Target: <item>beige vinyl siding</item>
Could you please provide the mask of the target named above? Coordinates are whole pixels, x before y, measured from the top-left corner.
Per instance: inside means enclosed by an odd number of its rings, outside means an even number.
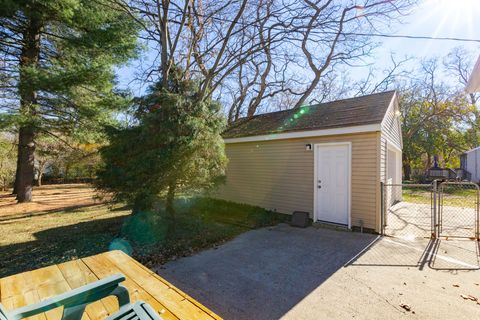
[[[312,143],[350,141],[352,145],[351,209],[352,219],[352,226],[359,226],[362,219],[365,228],[377,229],[378,219],[378,200],[379,163],[378,159],[379,149],[379,132],[293,139],[255,142],[235,143],[226,144],[226,152],[229,159],[226,175],[226,183],[217,190],[216,197],[240,203],[255,205],[280,212],[290,214],[294,211],[308,211],[312,218],[314,190],[314,150],[305,151],[305,144]]]

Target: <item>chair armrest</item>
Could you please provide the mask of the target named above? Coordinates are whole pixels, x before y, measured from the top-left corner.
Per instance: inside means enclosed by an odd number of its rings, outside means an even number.
[[[126,279],[122,274],[117,274],[77,288],[65,293],[47,299],[41,302],[31,305],[19,308],[8,313],[8,320],[18,320],[51,310],[64,305],[64,318],[66,318],[66,314],[69,314],[67,309],[73,309],[76,314],[81,310],[80,315],[87,304],[97,301],[108,296],[113,295],[117,297],[120,307],[129,304],[130,300],[128,290],[119,283]]]

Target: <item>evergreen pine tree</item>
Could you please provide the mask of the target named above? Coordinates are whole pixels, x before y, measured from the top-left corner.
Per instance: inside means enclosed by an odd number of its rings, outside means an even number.
[[[116,201],[124,201],[132,205],[134,213],[152,209],[157,198],[164,198],[166,211],[173,219],[174,215],[173,204],[176,192],[188,193],[197,192],[210,188],[223,177],[226,163],[223,140],[221,134],[225,126],[225,121],[220,104],[207,98],[202,98],[198,86],[194,81],[182,79],[180,70],[173,68],[168,81],[160,81],[151,87],[147,95],[137,100],[136,111],[138,122],[135,126],[123,129],[109,129],[110,144],[101,151],[105,165],[98,173],[98,187],[114,195]]]
[[[105,0],[0,0],[0,85],[2,89],[0,95],[0,124],[3,128],[7,127],[14,128],[18,134],[18,151],[15,190],[19,202],[30,202],[34,175],[34,163],[35,141],[38,134],[42,133],[54,136],[60,133],[69,135],[96,129],[98,125],[110,120],[112,111],[125,105],[124,99],[114,92],[114,66],[125,62],[136,54],[137,48],[137,28],[132,18],[118,9],[113,1]]]

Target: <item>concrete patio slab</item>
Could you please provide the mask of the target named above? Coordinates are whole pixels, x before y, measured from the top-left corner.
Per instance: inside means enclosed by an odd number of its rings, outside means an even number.
[[[411,241],[377,237],[373,235],[313,228],[301,229],[280,225],[276,227],[250,231],[217,248],[171,262],[156,269],[159,274],[227,319],[396,319],[400,318],[425,319],[475,319],[480,313],[480,306],[473,301],[462,299],[461,294],[480,297],[480,277],[478,255],[478,242],[455,242],[419,240]]]
[[[387,215],[386,219],[387,223],[385,230],[386,234],[397,237],[408,238],[430,238],[432,230],[432,208],[431,204],[426,204],[407,202],[403,201],[394,205],[387,210]],[[441,228],[440,235],[443,237],[456,237],[473,238],[476,234],[476,221],[477,213],[476,208],[468,207],[442,206],[441,223]]]

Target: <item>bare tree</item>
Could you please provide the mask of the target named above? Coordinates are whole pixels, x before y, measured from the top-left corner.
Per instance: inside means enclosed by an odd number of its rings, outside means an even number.
[[[444,65],[448,72],[455,77],[459,85],[459,91],[463,91],[467,84],[470,76],[473,70],[474,58],[472,53],[467,51],[464,47],[456,47],[450,52],[444,60]],[[480,97],[480,93],[469,93],[468,96],[472,104],[475,105],[479,102]]]
[[[444,60],[444,66],[448,75],[452,77],[452,82],[458,84],[455,87],[459,96],[463,96],[465,93],[464,89],[468,82],[470,76],[472,72],[475,61],[475,55],[462,47],[456,47],[450,52]],[[471,115],[466,120],[468,127],[467,131],[468,137],[469,147],[472,148],[479,146],[480,142],[480,112],[479,107],[480,97],[480,93],[470,93],[465,96],[471,104],[473,109]]]
[[[380,76],[375,68],[370,67],[367,76],[363,79],[354,84],[355,90],[356,91],[355,96],[375,93],[385,91],[393,88],[398,83],[408,77],[411,72],[404,66],[413,59],[412,58],[406,57],[400,60],[396,59],[392,53],[390,56],[391,65],[382,71]]]
[[[309,82],[305,82],[305,88],[294,106],[300,107],[314,91],[319,84],[323,76],[330,66],[351,64],[370,54],[377,45],[370,36],[358,36],[358,29],[367,34],[375,32],[387,22],[399,17],[412,5],[412,1],[358,1],[349,3],[334,1],[314,1],[304,0],[294,13],[294,23],[298,32],[292,40],[299,44],[309,70],[313,76],[307,78]]]
[[[357,0],[353,1],[313,0],[292,1],[272,0],[261,0],[257,1],[239,0],[208,1],[201,0],[111,0],[121,4],[123,8],[136,18],[143,29],[142,37],[148,46],[157,53],[148,66],[143,65],[142,72],[137,77],[142,81],[154,81],[155,77],[166,79],[173,65],[183,68],[185,76],[200,81],[202,94],[220,100],[226,105],[229,122],[244,116],[251,117],[260,110],[275,108],[279,101],[289,101],[290,106],[299,106],[307,102],[329,99],[332,80],[339,77],[334,69],[361,61],[363,57],[368,56],[377,45],[368,34],[387,27],[392,22],[408,12],[416,0]],[[342,86],[336,85],[335,91]]]
[[[403,153],[403,166],[405,178],[409,180],[413,167],[425,170],[432,166],[433,155],[438,155],[445,161],[449,161],[466,149],[465,123],[472,115],[473,109],[463,95],[452,89],[451,81],[441,80],[444,70],[438,58],[420,60],[420,66],[411,73],[416,76],[403,83],[401,90],[400,106],[402,121],[403,140],[404,144]]]

